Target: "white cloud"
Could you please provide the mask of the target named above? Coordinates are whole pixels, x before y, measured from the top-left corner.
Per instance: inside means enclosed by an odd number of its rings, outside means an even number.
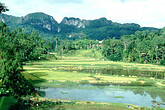
[[[128,22],[132,22],[141,24],[143,26],[163,27],[165,26],[165,16],[163,10],[165,10],[164,6],[165,2],[164,0],[130,0],[126,0],[124,3],[119,1],[120,0],[104,0],[104,2],[100,1],[98,2],[100,2],[98,6],[99,7],[105,10],[107,14],[106,13],[106,17],[114,21],[119,21],[123,23]],[[164,22],[164,24],[161,23]]]
[[[52,16],[59,22],[61,21],[63,17],[67,16],[68,17],[77,17],[83,19],[96,19],[102,17],[106,17],[106,18],[115,22],[124,23],[128,23],[126,22],[132,23],[132,22],[140,24],[142,26],[148,26],[161,28],[165,26],[165,16],[164,12],[165,8],[164,6],[165,4],[165,0],[70,0],[68,3],[68,0],[2,0],[2,3],[6,3],[5,4],[10,10],[11,11],[5,13],[10,14],[16,16],[24,16],[29,13],[36,12],[43,12],[48,14]]]

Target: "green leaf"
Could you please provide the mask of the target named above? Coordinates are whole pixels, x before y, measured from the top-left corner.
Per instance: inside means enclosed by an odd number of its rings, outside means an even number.
[[[16,102],[19,100],[11,97],[6,97],[4,96],[0,98],[0,110],[8,110],[12,104],[16,103]]]

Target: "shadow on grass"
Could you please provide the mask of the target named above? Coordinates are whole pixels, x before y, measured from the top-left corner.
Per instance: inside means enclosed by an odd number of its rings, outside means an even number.
[[[45,83],[47,81],[43,79],[39,79],[41,80],[29,80],[33,85],[36,89],[39,96],[44,97],[45,95],[45,91],[40,91],[40,85],[38,84],[43,83]]]
[[[42,79],[40,77],[49,75],[44,72],[34,72],[29,74],[31,74],[31,75],[40,79]]]
[[[41,83],[48,82],[44,79],[41,79],[41,78],[37,80],[28,80],[34,85],[36,85]]]

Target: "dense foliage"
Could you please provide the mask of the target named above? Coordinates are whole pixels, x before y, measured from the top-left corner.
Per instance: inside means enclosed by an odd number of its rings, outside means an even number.
[[[90,40],[86,37],[85,36],[80,40],[60,40],[58,41],[58,45],[59,45],[56,52],[61,54],[62,53],[67,53],[71,50],[92,49],[90,48],[101,49],[102,51],[103,56],[107,58],[108,60],[117,61],[131,62],[144,63],[158,64],[165,65],[165,28],[163,28],[160,32],[156,30],[152,31],[153,32],[145,31],[136,31],[135,34],[129,35],[123,35],[121,38],[121,39],[110,38],[106,40],[103,40],[103,43],[99,43],[99,41],[97,40]],[[50,42],[50,48],[48,49],[52,50],[57,46],[57,42],[54,42],[57,40],[53,40],[55,41]]]
[[[165,28],[163,28],[160,32],[156,31],[151,32],[147,31],[138,31],[133,35],[124,35],[120,38],[122,39],[110,39],[104,40],[103,45],[103,55],[110,60],[119,61],[133,62],[144,63],[148,63],[165,64]]]
[[[58,47],[56,49],[56,52],[60,55],[65,54],[71,51],[72,50],[78,50],[85,49],[85,50],[89,49],[93,49],[98,47],[99,43],[98,41],[86,39],[81,39],[83,40],[78,40],[74,41],[70,40],[62,40],[58,42],[58,43]],[[56,48],[57,45],[55,45],[57,43],[53,42],[53,43],[49,45],[52,45],[52,46],[49,47],[51,47],[50,50],[54,50],[53,49],[52,47],[53,47],[54,44],[55,46]]]
[[[106,40],[103,40],[103,43],[99,43],[99,41],[97,40],[91,40],[84,36],[79,40],[60,40],[58,41],[58,45],[59,45],[56,52],[60,54],[64,54],[69,52],[71,50],[92,49],[90,48],[101,49],[102,51],[103,56],[107,58],[108,60],[117,61],[131,62],[144,63],[158,64],[165,65],[165,28],[164,28],[160,31],[155,30],[151,32],[147,30],[145,31],[136,31],[135,34],[129,35],[124,35],[120,38],[122,39],[111,38],[113,39],[110,38]],[[57,43],[56,40],[51,40],[49,49],[52,50],[56,47],[57,47]]]
[[[34,88],[32,84],[24,78],[25,77],[21,74],[22,66],[24,61],[33,60],[37,60],[43,51],[41,43],[41,39],[37,33],[35,32],[30,33],[32,34],[26,33],[24,33],[20,28],[11,32],[7,26],[2,21],[0,24],[0,64],[1,62],[0,71],[0,81],[1,85],[0,90],[0,96],[20,96],[30,94],[34,92]]]

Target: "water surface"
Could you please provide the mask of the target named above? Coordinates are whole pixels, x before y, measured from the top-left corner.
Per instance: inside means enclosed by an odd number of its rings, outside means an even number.
[[[106,86],[98,87],[91,85],[87,84],[89,85],[84,85],[80,88],[69,88],[71,89],[65,88],[52,88],[40,89],[45,92],[45,97],[48,98],[55,99],[72,100],[91,101],[104,102],[123,103],[132,104],[141,106],[145,106],[152,107],[152,105],[157,105],[157,103],[161,103],[160,106],[161,107],[165,107],[165,91],[154,88],[150,89],[143,88],[145,87],[139,88],[124,88],[113,86]],[[157,102],[153,104],[152,102],[153,100]]]

